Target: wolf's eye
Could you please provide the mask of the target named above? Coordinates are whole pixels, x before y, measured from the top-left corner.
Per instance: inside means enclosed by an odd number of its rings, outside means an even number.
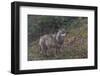
[[[62,31],[62,35],[63,34],[66,32]]]

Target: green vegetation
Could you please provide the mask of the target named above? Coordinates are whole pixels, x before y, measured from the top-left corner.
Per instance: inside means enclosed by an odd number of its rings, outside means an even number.
[[[87,48],[87,41],[88,43],[87,38],[88,36],[87,35],[88,27],[87,29],[88,22],[87,24],[88,18],[86,17],[76,17],[60,16],[51,16],[35,15],[28,15],[28,59],[29,61],[34,60],[38,60],[55,59],[72,59],[87,58],[88,53]],[[62,53],[59,54],[58,53],[56,58],[53,54],[53,49],[51,52],[49,56],[48,57],[41,54],[40,55],[39,46],[38,44],[40,36],[45,35],[43,34],[48,34],[57,32],[58,28],[59,29],[61,28],[65,28],[68,33],[65,38],[64,44],[64,48],[61,50],[63,50]]]

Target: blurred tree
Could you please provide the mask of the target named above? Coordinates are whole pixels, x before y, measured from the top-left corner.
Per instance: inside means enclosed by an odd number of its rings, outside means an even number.
[[[39,15],[28,15],[28,43],[31,43],[33,39],[34,40],[37,40],[40,36],[45,34],[57,32],[57,30],[61,28],[65,28],[67,31],[71,29],[74,29],[78,27],[82,26],[83,23],[84,25],[87,24],[87,17],[76,17],[62,16],[53,16]]]

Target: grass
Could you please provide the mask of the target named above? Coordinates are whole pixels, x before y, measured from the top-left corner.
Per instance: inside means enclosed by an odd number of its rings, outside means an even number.
[[[38,42],[39,42],[39,39],[37,39],[37,40],[32,42],[31,44],[32,45],[28,47],[28,59],[29,61],[36,60],[45,60],[60,59],[76,59],[87,58],[88,57],[87,44],[88,40],[87,42],[87,26],[83,26],[78,28],[73,29],[75,28],[70,29],[68,34],[66,35],[64,43],[64,48],[62,49],[62,53],[57,54],[56,58],[53,53],[55,50],[54,49],[50,49],[51,51],[49,55],[50,56],[47,56],[40,54]]]

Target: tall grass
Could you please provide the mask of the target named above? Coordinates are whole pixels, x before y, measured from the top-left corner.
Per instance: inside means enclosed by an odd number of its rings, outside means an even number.
[[[39,39],[33,41],[31,45],[28,49],[28,59],[29,61],[36,60],[45,60],[50,59],[48,60],[53,59],[76,59],[87,58],[88,54],[87,47],[87,26],[81,26],[83,27],[75,28],[74,30],[74,28],[70,30],[69,31],[69,32],[66,36],[64,42],[64,48],[60,49],[62,50],[62,52],[57,54],[57,56],[54,55],[54,51],[56,50],[52,49],[48,49],[52,52],[49,53],[49,56],[44,55],[40,54],[40,51],[38,43],[39,43]]]

